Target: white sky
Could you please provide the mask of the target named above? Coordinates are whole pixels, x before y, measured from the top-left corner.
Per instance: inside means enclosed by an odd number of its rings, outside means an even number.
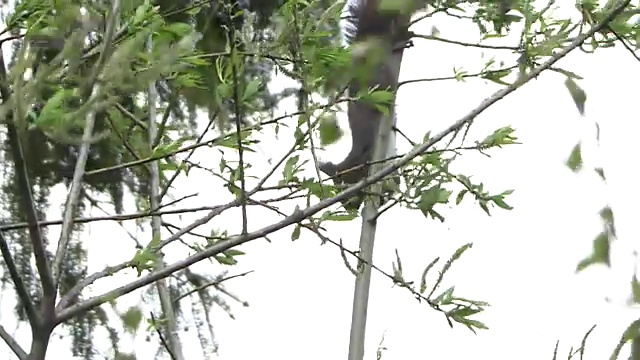
[[[457,295],[493,304],[478,318],[491,328],[476,335],[459,325],[449,328],[442,315],[415,300],[408,291],[393,287],[389,280],[377,273],[373,274],[367,332],[366,359],[374,359],[377,346],[384,334],[384,359],[408,359],[431,358],[551,359],[555,342],[560,339],[561,358],[565,358],[570,346],[578,347],[582,336],[594,324],[598,325],[589,340],[585,359],[601,359],[609,357],[624,328],[640,314],[626,305],[640,229],[637,214],[640,199],[632,154],[639,127],[635,102],[638,96],[630,90],[640,79],[636,61],[621,48],[600,50],[595,54],[574,53],[556,64],[586,77],[580,84],[587,92],[587,117],[580,117],[563,84],[563,77],[549,72],[496,104],[476,119],[470,140],[480,139],[501,126],[512,125],[522,144],[490,152],[491,158],[469,153],[451,170],[473,175],[494,193],[516,189],[507,202],[516,208],[512,212],[496,209],[489,218],[468,197],[460,206],[444,209],[445,223],[424,219],[419,212],[395,208],[379,220],[374,262],[390,273],[395,249],[401,254],[406,279],[418,281],[422,269],[437,255],[446,260],[457,247],[472,241],[474,245],[451,270],[441,289],[456,285]],[[222,360],[239,360],[260,358],[321,360],[347,357],[354,278],[343,264],[339,250],[330,244],[321,247],[313,235],[305,231],[297,242],[290,242],[291,227],[271,236],[272,244],[259,239],[241,247],[247,253],[234,268],[202,263],[195,268],[213,275],[227,268],[231,275],[254,269],[255,273],[227,282],[226,287],[251,304],[247,309],[229,300],[237,320],[231,320],[217,309],[213,317]],[[438,131],[467,113],[500,87],[477,79],[461,83],[453,81],[418,83],[400,89],[397,107],[400,129],[419,141],[426,130]],[[453,66],[475,73],[482,68],[481,50],[418,40],[415,47],[406,52],[400,80],[451,76]],[[88,227],[86,238],[90,251],[90,271],[132,258],[134,245],[123,230],[115,223],[101,222]],[[590,252],[592,241],[601,228],[597,211],[609,202],[614,209],[619,237],[613,248],[613,269],[592,268],[576,276],[575,265]],[[205,172],[192,171],[175,197],[197,192],[201,195],[181,203],[183,207],[224,203],[231,197]],[[277,140],[264,140],[250,159],[253,175],[265,174],[269,156],[276,161],[291,146],[293,139],[287,131]],[[438,17],[413,29],[425,35],[434,24],[445,38],[476,42],[474,26]],[[330,225],[328,234],[334,239],[342,238],[348,248],[357,249],[360,220]],[[158,342],[146,342],[144,325],[135,340],[123,334],[123,349],[135,347],[139,359],[151,359]],[[584,143],[585,173],[574,175],[563,165],[571,149],[579,140]],[[213,220],[211,226],[236,232],[241,224],[239,211],[233,210]],[[273,222],[278,217],[263,209],[250,209],[249,227],[254,230]],[[13,292],[1,297],[3,304],[0,321],[8,331],[16,330],[11,313]],[[182,336],[188,359],[203,358],[193,329]],[[97,283],[92,289],[96,295],[136,276],[132,271]],[[68,358],[68,342],[54,337],[47,359]],[[217,168],[217,151],[206,147],[196,154],[197,161]],[[338,161],[350,144],[347,137],[321,156]],[[603,166],[610,182],[606,188],[589,168]],[[513,54],[485,50],[484,55],[513,63]],[[139,292],[121,298],[122,309],[140,302]],[[28,326],[19,327],[18,340],[28,349]],[[202,214],[170,218],[173,223],[185,224]],[[178,259],[187,253],[174,246],[167,260]],[[601,148],[596,147],[594,122],[601,125]],[[409,148],[401,137],[397,142],[401,153]],[[283,103],[282,111],[293,111],[293,101]],[[9,353],[7,346],[0,344],[0,358]],[[138,234],[140,241],[148,241],[149,232]],[[287,204],[282,210],[289,214],[295,204]],[[64,192],[59,190],[56,198],[62,199]]]

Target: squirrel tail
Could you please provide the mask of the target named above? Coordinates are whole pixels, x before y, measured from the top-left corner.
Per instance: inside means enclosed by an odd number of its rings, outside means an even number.
[[[343,29],[343,35],[348,44],[364,40],[370,37],[396,37],[394,33],[397,31],[396,26],[400,21],[405,20],[405,16],[398,10],[383,10],[379,8],[380,0],[347,0],[346,11],[346,20]]]

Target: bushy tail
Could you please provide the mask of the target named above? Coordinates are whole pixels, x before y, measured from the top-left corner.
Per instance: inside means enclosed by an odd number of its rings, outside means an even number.
[[[410,18],[398,9],[380,9],[380,0],[347,0],[347,4],[345,8],[345,25],[343,28],[343,35],[348,44],[364,40],[370,37],[386,38],[391,41],[396,41],[401,40],[400,36],[404,35],[405,29],[402,28],[402,24]],[[407,1],[421,1],[419,0],[404,0]]]

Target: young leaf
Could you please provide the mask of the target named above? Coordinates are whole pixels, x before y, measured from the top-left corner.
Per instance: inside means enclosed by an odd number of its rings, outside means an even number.
[[[453,292],[455,288],[454,285],[439,295],[435,300],[434,298],[434,303],[441,305],[447,305],[451,303],[453,296]]]
[[[339,126],[337,120],[335,116],[324,116],[320,119],[319,130],[320,138],[320,142],[323,146],[332,144],[339,140],[343,133],[342,129]]]
[[[466,194],[467,194],[468,190],[464,189],[460,191],[456,198],[456,205],[459,205],[463,199]]]
[[[247,85],[244,93],[242,99],[243,102],[250,101],[254,99],[256,95],[259,91],[262,83],[259,79],[252,79]]]
[[[422,273],[420,287],[420,294],[424,294],[427,288],[426,282],[426,278],[429,272],[434,265],[438,262],[440,258],[436,257],[431,263],[429,263]]]
[[[295,156],[290,157],[285,164],[283,171],[283,181],[285,181],[285,183],[290,181],[294,179],[295,174],[299,167],[298,168],[299,155],[295,155]]]
[[[640,303],[640,284],[636,275],[635,273],[632,278],[631,284],[632,292],[632,297],[633,303],[638,304]]]
[[[135,334],[139,327],[142,320],[142,312],[139,307],[131,307],[124,312],[124,313],[120,315],[121,320],[122,320],[125,331],[131,334]]]
[[[327,213],[323,214],[322,218],[331,221],[350,221],[356,218],[358,214],[353,212],[341,212],[339,213],[333,212],[331,213]]]
[[[580,114],[580,115],[584,115],[585,109],[586,96],[586,92],[581,88],[577,84],[571,77],[567,77],[565,81],[565,85],[569,92]]]
[[[223,265],[235,265],[238,263],[237,262],[233,257],[227,256],[224,254],[219,254],[214,256],[215,258],[218,262],[219,263]]]
[[[581,144],[579,143],[574,146],[566,163],[566,164],[573,172],[577,172],[581,170],[583,162],[581,154]]]
[[[629,341],[636,339],[640,334],[640,319],[637,319],[630,324],[623,334],[622,338],[614,350],[612,355],[611,355],[610,359],[619,359],[619,354],[625,344]]]
[[[604,265],[610,266],[610,236],[606,231],[602,231],[594,240],[593,245],[593,257],[596,262],[606,264]]]
[[[291,235],[291,240],[294,241],[299,239],[301,233],[301,229],[300,225],[296,225]]]

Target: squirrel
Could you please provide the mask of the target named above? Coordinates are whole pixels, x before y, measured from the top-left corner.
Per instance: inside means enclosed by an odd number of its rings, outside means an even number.
[[[373,40],[380,42],[386,52],[378,64],[366,68],[367,76],[353,76],[348,85],[348,96],[356,96],[360,91],[375,87],[381,90],[388,90],[395,93],[398,85],[398,80],[385,57],[391,56],[392,48],[397,42],[408,38],[408,30],[397,24],[406,19],[399,11],[384,11],[379,9],[379,0],[356,0],[358,4],[348,5],[350,24],[354,31],[351,37],[347,30],[347,39],[350,43],[355,44]],[[348,105],[348,118],[352,140],[352,147],[346,158],[337,164],[330,162],[322,163],[318,166],[322,172],[332,177],[335,185],[349,185],[357,183],[367,176],[370,162],[371,162],[380,124],[384,114],[372,104],[359,100],[351,100]],[[361,68],[366,62],[366,53],[356,54],[355,50],[352,58],[354,71]],[[347,199],[343,203],[347,209],[358,208],[362,202],[362,194],[358,194],[355,199]],[[399,29],[402,33],[396,33]]]

